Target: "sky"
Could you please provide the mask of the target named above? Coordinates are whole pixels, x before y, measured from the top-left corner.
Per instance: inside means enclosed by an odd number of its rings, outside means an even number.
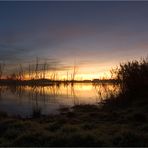
[[[97,1],[92,2],[90,1],[74,1],[76,2],[68,1],[45,1],[43,2],[39,1],[25,2],[14,1],[4,2],[0,1],[0,62],[5,62],[7,66],[5,73],[15,71],[20,63],[26,70],[29,63],[34,63],[37,56],[39,58],[39,62],[43,62],[45,60],[49,62],[51,71],[56,71],[62,79],[66,77],[67,72],[72,73],[74,64],[77,68],[77,79],[89,79],[105,77],[109,77],[109,70],[120,64],[121,62],[125,62],[129,60],[138,59],[147,56],[148,52],[148,1],[138,2]]]

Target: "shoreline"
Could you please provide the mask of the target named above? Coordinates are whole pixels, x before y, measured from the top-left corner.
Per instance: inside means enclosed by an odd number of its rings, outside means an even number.
[[[5,79],[1,79],[0,81],[0,85],[3,86],[7,86],[5,85],[12,86],[14,85],[15,86],[19,85],[18,86],[20,85],[25,86],[48,86],[64,84],[65,85],[69,85],[69,84],[73,85],[77,83],[81,83],[88,84],[86,83],[90,84],[90,83],[95,85],[104,83],[104,84],[106,83],[115,84],[119,81],[115,80],[110,80],[112,79],[94,81],[90,80],[78,81],[74,80],[76,81],[69,80],[69,81],[64,80],[66,81],[61,80],[57,81],[57,80],[52,81],[54,80],[44,79],[39,79],[23,80],[13,80]]]
[[[147,121],[148,121],[147,99],[145,99],[143,107],[138,105],[144,102],[136,99],[132,105],[126,106],[122,103],[121,107],[119,102],[114,100],[111,106],[108,104],[102,104],[102,108],[95,105],[79,105],[75,106],[70,109],[66,108],[61,109],[58,115],[37,116],[33,118],[24,118],[18,117],[8,116],[4,113],[0,113],[0,132],[1,130],[0,139],[0,146],[148,146],[148,128]],[[116,105],[112,105],[115,103]]]

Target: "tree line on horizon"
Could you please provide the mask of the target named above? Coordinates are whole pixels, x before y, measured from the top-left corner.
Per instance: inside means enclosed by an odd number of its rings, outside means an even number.
[[[27,80],[25,79],[29,80],[46,79],[47,79],[47,75],[51,72],[50,76],[48,76],[48,79],[52,80],[56,80],[59,79],[58,73],[56,72],[56,68],[54,67],[50,68],[51,63],[48,63],[45,59],[42,63],[40,62],[38,57],[37,56],[35,63],[36,64],[28,64],[28,67],[23,67],[22,64],[19,64],[17,68],[17,71],[11,73],[4,76],[4,71],[5,71],[6,67],[6,66],[5,62],[1,62],[0,65],[0,80],[4,79],[5,76],[6,81],[7,80]],[[75,81],[76,76],[78,72],[78,66],[74,65],[73,68],[72,72],[73,73],[69,74],[67,70],[65,80],[69,81],[67,80]],[[70,79],[69,77],[70,76]]]

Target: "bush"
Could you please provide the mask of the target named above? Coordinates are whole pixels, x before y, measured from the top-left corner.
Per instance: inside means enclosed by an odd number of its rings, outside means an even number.
[[[148,59],[142,59],[141,61],[137,61],[137,60],[131,62],[123,63],[125,64],[120,64],[119,68],[117,68],[115,72],[116,74],[116,78],[121,85],[121,90],[124,94],[125,92],[136,93],[137,95],[137,91],[140,92],[146,88],[147,86],[148,88]]]

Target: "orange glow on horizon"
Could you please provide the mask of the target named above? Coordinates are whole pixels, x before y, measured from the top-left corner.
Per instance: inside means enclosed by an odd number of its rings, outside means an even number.
[[[24,72],[23,77],[24,80],[43,78],[54,80],[85,80],[102,79],[110,79],[111,77],[110,70],[112,66],[109,64],[102,64],[92,63],[94,64],[78,65],[76,68],[75,72],[75,76],[73,76],[74,74],[74,66],[68,66],[71,68],[64,70],[66,69],[56,70],[46,70],[45,72],[41,71],[38,71],[38,75],[36,78],[36,72],[31,72],[29,75],[29,71]]]
[[[107,79],[111,78],[110,71],[106,71],[104,72],[84,73],[81,72],[81,73],[78,72],[75,76],[74,80],[86,80],[101,79]],[[72,80],[72,76],[74,74],[70,71],[66,72],[67,71],[63,71],[49,72],[47,70],[45,78],[49,79],[58,80]],[[31,78],[27,72],[24,77],[24,79],[28,80],[29,79]],[[31,77],[34,78],[35,78],[35,74]],[[39,76],[39,78],[44,78],[41,76]]]

